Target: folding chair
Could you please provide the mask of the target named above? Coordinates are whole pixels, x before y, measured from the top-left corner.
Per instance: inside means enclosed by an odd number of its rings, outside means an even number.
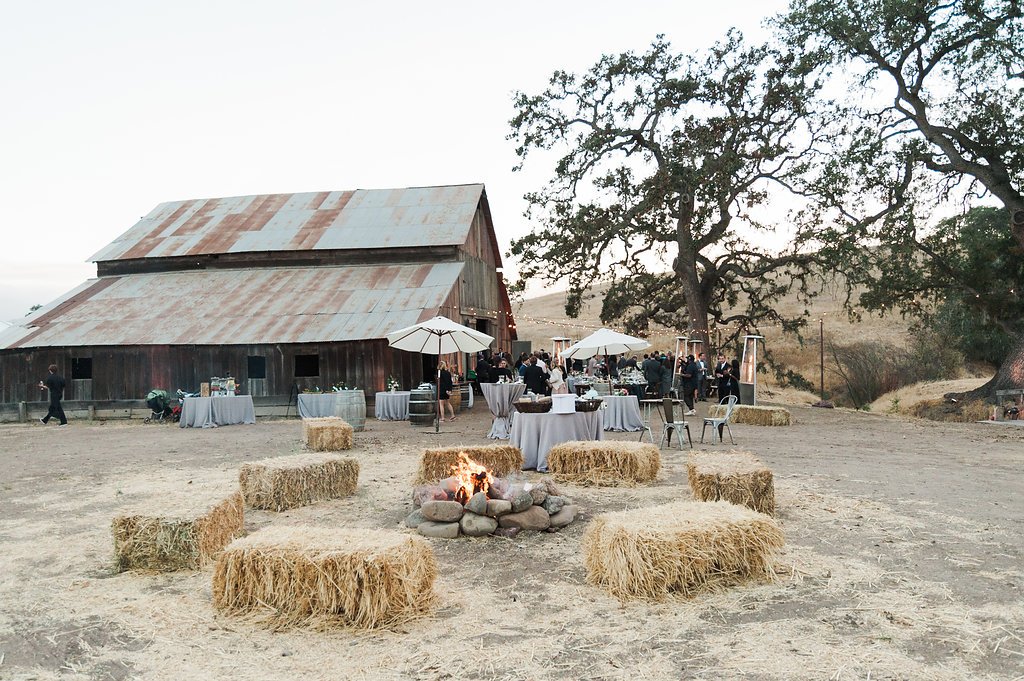
[[[704,437],[707,425],[711,425],[713,429],[713,437],[716,430],[722,443],[724,440],[723,427],[729,431],[731,441],[734,446],[736,444],[729,424],[729,420],[739,399],[734,395],[730,395],[722,400],[721,404],[726,404],[727,408],[724,416],[717,418],[704,417],[701,438],[701,443],[704,443]]]
[[[675,421],[674,416],[674,402],[672,398],[667,397],[662,400],[665,421],[663,427],[663,436],[659,447],[663,447],[667,438],[669,447],[671,444],[671,434],[673,430],[677,431],[678,448],[682,450],[682,438],[677,429],[681,428],[685,431],[689,446],[692,450],[692,439],[688,425],[685,420]]]

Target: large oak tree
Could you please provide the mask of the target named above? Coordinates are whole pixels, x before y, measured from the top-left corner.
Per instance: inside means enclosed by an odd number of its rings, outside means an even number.
[[[820,85],[807,76],[814,71],[814,61],[799,51],[783,52],[769,46],[750,46],[734,31],[702,56],[679,55],[660,36],[646,52],[604,56],[586,73],[555,72],[547,89],[535,96],[516,92],[512,134],[522,163],[536,156],[555,159],[549,183],[527,197],[534,232],[512,243],[512,253],[520,262],[520,287],[534,279],[568,285],[566,313],[576,317],[589,289],[600,282],[610,285],[600,313],[605,324],[622,319],[628,331],[644,333],[652,322],[708,340],[708,329],[727,324],[732,336],[767,321],[797,329],[804,321],[801,316],[785,317],[774,308],[775,300],[795,288],[808,295],[814,247],[797,238],[773,236],[772,225],[758,219],[758,211],[767,206],[772,188],[785,187],[802,169],[802,155],[821,141],[804,108]]]
[[[937,250],[935,233],[928,228],[928,209],[954,199],[968,207],[987,198],[1002,204],[1016,257],[1024,251],[1024,91],[1024,25],[1018,0],[793,0],[781,23],[791,44],[827,51],[837,81],[850,74],[852,119],[843,134],[847,142],[823,168],[813,192],[839,211],[838,227],[825,240],[844,246],[835,253],[848,265],[855,262],[870,290],[863,302],[874,306],[895,302],[910,306],[953,285],[960,286],[961,300],[987,315],[1012,290],[1019,292],[1024,282],[1002,281],[991,290],[971,290],[973,276],[956,276],[953,252]],[[1004,329],[1017,335],[1015,345],[984,392],[1011,387],[1024,387],[1024,339],[1017,320],[1007,320]],[[925,268],[909,277],[909,269]]]

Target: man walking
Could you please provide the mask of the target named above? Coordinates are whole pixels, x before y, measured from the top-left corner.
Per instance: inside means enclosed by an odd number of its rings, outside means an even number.
[[[67,419],[62,407],[61,402],[66,383],[64,378],[57,373],[57,365],[51,364],[48,368],[48,375],[45,381],[40,381],[40,388],[48,390],[49,394],[49,408],[46,417],[39,420],[46,425],[51,417],[58,417],[61,426],[67,425]]]

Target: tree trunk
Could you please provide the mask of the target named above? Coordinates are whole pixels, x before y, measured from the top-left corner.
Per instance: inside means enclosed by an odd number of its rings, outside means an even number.
[[[980,387],[976,389],[963,394],[964,398],[983,398],[995,400],[997,390],[1018,389],[1024,389],[1024,334],[1020,334],[1016,343],[1000,366],[992,379]]]
[[[675,262],[675,275],[686,300],[689,335],[691,339],[700,339],[703,343],[702,347],[704,352],[710,352],[709,335],[708,303],[704,296],[697,267],[696,253],[692,241],[692,235],[689,226],[684,220],[680,220],[677,226],[677,234],[678,256]]]

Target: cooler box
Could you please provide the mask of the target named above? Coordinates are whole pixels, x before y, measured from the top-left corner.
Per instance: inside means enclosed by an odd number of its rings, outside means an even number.
[[[553,403],[551,413],[562,414],[570,414],[575,413],[575,405],[576,395],[560,394],[551,395],[551,398]]]

